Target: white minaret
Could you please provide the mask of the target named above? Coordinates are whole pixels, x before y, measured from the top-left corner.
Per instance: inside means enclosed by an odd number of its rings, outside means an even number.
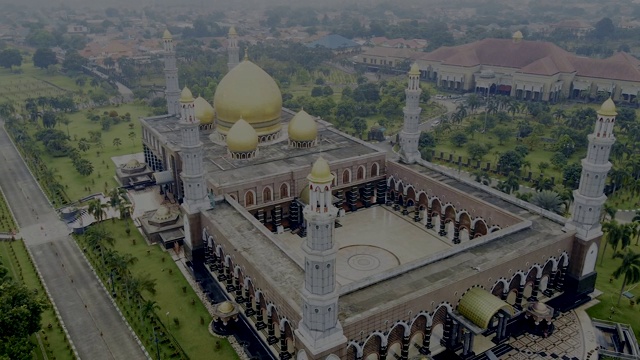
[[[587,156],[582,161],[582,172],[578,189],[574,191],[574,207],[571,219],[566,227],[576,230],[577,237],[583,240],[590,240],[602,235],[600,221],[601,210],[606,200],[604,190],[607,174],[612,165],[609,161],[609,157],[612,146],[616,140],[613,132],[617,111],[614,103],[611,98],[605,101],[597,112],[597,119],[594,132],[588,136],[589,142]]]
[[[202,210],[206,210],[210,208],[210,203],[207,195],[207,191],[204,177],[203,160],[202,156],[203,152],[199,134],[199,126],[200,122],[195,116],[195,107],[193,95],[189,89],[185,87],[182,92],[179,100],[180,104],[180,119],[179,124],[182,139],[181,148],[182,169],[181,176],[184,188],[183,201],[183,206],[188,213],[192,214]]]
[[[332,197],[331,186],[333,179],[328,162],[321,157],[314,163],[310,174],[307,178],[309,182],[309,203],[304,209],[304,215],[307,225],[307,237],[302,246],[305,256],[305,279],[302,291],[303,303],[302,311],[303,315],[297,330],[298,337],[309,351],[315,355],[327,350],[346,343],[347,340],[343,333],[342,327],[338,320],[338,290],[336,282],[336,258],[338,247],[334,239],[334,226],[338,211],[332,204]]]
[[[180,112],[180,106],[179,102],[180,92],[178,81],[178,71],[176,63],[176,56],[172,40],[172,36],[168,30],[165,30],[163,37],[164,51],[164,69],[166,86],[165,93],[167,104],[168,114],[173,115],[178,115]]]
[[[420,70],[417,64],[413,63],[408,74],[409,78],[408,86],[405,90],[406,98],[406,104],[403,109],[404,117],[404,121],[403,128],[400,134],[401,156],[403,161],[407,163],[413,163],[420,159],[421,155],[418,149],[418,145],[420,134],[419,124],[421,109],[419,105],[420,96],[422,91],[420,87]]]
[[[238,39],[238,35],[234,26],[231,26],[228,33],[228,44],[227,48],[228,54],[228,71],[230,71],[239,64],[239,54]]]

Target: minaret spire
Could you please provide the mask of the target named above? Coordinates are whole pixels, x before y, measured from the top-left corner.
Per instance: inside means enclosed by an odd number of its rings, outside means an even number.
[[[404,117],[404,122],[402,130],[400,134],[401,156],[403,161],[407,163],[413,163],[422,158],[418,149],[418,145],[420,134],[419,124],[421,109],[419,105],[420,96],[422,91],[419,84],[420,70],[417,64],[413,63],[408,74],[409,78],[408,86],[405,90],[406,98],[406,104],[403,109]]]
[[[602,235],[600,223],[600,215],[606,199],[604,190],[607,174],[612,165],[609,161],[609,157],[611,149],[616,140],[613,132],[617,111],[614,103],[611,98],[605,101],[597,112],[597,119],[593,133],[588,136],[589,143],[587,155],[582,161],[582,171],[579,188],[574,191],[574,207],[571,219],[566,228],[576,229],[576,236],[583,240],[591,240]]]
[[[178,70],[176,64],[176,57],[171,34],[168,30],[165,30],[163,37],[164,53],[164,68],[166,87],[165,92],[168,114],[173,115],[178,115],[180,111],[180,106],[179,101],[180,93],[178,81]]]
[[[182,140],[181,146],[182,170],[181,177],[184,189],[183,194],[183,205],[189,213],[193,213],[210,208],[210,203],[208,198],[204,176],[203,161],[202,154],[203,152],[199,134],[199,126],[200,122],[195,116],[195,107],[193,95],[189,89],[185,87],[182,92],[179,99],[180,107],[180,118],[179,125],[181,130]]]
[[[228,71],[230,71],[239,64],[239,54],[238,39],[238,35],[234,26],[231,26],[228,33],[228,44],[227,48],[228,54]]]
[[[316,160],[308,177],[309,183],[309,203],[304,209],[304,217],[307,223],[308,234],[302,246],[305,257],[305,278],[302,293],[303,302],[302,307],[303,314],[297,331],[299,338],[313,355],[317,355],[324,351],[346,343],[347,340],[343,333],[342,327],[338,319],[338,287],[336,281],[336,256],[339,248],[333,237],[335,221],[339,210],[333,206],[331,186],[334,177],[331,173],[328,162],[321,157]]]

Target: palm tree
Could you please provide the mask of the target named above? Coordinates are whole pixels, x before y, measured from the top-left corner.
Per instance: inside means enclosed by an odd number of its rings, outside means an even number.
[[[558,214],[562,214],[561,204],[562,206],[562,201],[558,194],[554,191],[548,190],[543,190],[543,191],[535,193],[531,198],[530,202],[544,209]]]
[[[601,218],[601,222],[605,221],[608,215],[610,221],[614,219],[617,212],[617,209],[613,206],[607,203],[605,203],[602,210]]]
[[[58,123],[60,123],[66,126],[67,134],[68,137],[70,137],[69,129],[69,125],[71,122],[71,120],[66,116],[62,114],[58,114]]]
[[[105,263],[105,255],[104,250],[105,244],[112,246],[115,242],[115,240],[108,232],[103,229],[99,228],[91,227],[85,232],[84,236],[88,246],[94,250],[98,249],[100,253],[103,263]]]
[[[638,243],[640,239],[640,210],[636,210],[635,212],[635,216],[632,219],[632,223],[635,224],[636,224],[636,229],[638,230],[636,234],[636,241],[635,245],[638,246]]]
[[[107,214],[106,213],[104,209],[108,206],[106,204],[102,204],[100,200],[101,199],[94,199],[89,202],[88,211],[98,222],[102,221],[103,217]]]
[[[621,276],[623,276],[623,281],[620,292],[617,305],[620,305],[621,298],[627,284],[634,284],[640,281],[640,254],[636,254],[636,253],[629,249],[626,253],[622,253],[618,252],[613,257],[622,259],[622,264],[614,271],[613,276],[616,280]]]
[[[602,265],[607,245],[611,243],[611,244],[618,243],[621,235],[621,228],[616,220],[612,219],[602,225],[602,230],[604,234],[604,239],[605,239],[603,251],[600,263]]]
[[[147,300],[142,304],[141,311],[141,318],[144,319],[150,319],[155,312],[155,310],[160,310],[160,307],[155,300]],[[140,322],[144,325],[144,320]]]
[[[516,176],[514,172],[510,172],[507,178],[502,184],[503,191],[504,191],[508,194],[510,194],[515,191],[518,191],[520,187],[519,180],[517,176]]]
[[[134,131],[131,131],[128,135],[128,136],[132,142],[133,146],[135,146],[135,142],[136,134]]]
[[[119,148],[122,144],[122,142],[120,138],[117,137],[113,139],[113,146],[115,146],[118,150]]]

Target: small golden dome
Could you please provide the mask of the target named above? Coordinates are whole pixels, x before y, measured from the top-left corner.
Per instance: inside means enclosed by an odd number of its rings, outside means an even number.
[[[245,60],[233,68],[219,83],[215,92],[213,104],[216,115],[217,128],[220,133],[226,134],[237,120],[241,118],[255,128],[259,135],[265,135],[272,134],[280,130],[281,126],[280,120],[282,105],[282,95],[274,79],[259,67],[250,61]]]
[[[309,185],[307,184],[306,183],[299,195],[299,199],[305,204],[309,204],[310,192]]]
[[[289,123],[288,127],[288,131],[289,139],[295,141],[312,141],[316,139],[318,131],[316,122],[315,122],[314,118],[310,115],[303,109],[296,114]]]
[[[181,95],[179,101],[182,103],[189,103],[194,102],[194,99],[191,91],[186,87],[184,87],[181,93]]]
[[[515,32],[514,32],[512,36],[512,39],[516,40],[520,40],[523,39],[523,35],[521,31],[519,30]]]
[[[413,63],[411,66],[411,68],[409,74],[412,75],[420,75],[420,68],[418,64],[417,63]]]
[[[258,145],[258,135],[251,125],[241,118],[236,122],[229,131],[226,140],[228,148],[230,152],[250,152],[256,150]]]
[[[167,28],[164,32],[163,37],[164,40],[170,40],[172,39],[172,35]]]
[[[607,116],[616,116],[617,114],[615,103],[613,101],[610,96],[603,104],[602,104],[600,109],[596,112],[600,115]]]
[[[238,34],[237,33],[236,30],[234,26],[231,26],[229,29],[228,35],[230,36],[234,36]]]
[[[134,169],[140,167],[142,164],[136,159],[131,159],[126,163],[124,167],[128,169]]]
[[[331,173],[329,165],[327,161],[323,157],[319,157],[316,161],[312,167],[311,172],[307,177],[308,180],[318,184],[331,183],[334,177]]]
[[[195,117],[199,120],[201,124],[205,125],[206,124],[210,124],[213,122],[215,115],[214,108],[203,98],[199,96],[194,101],[194,107]]]
[[[218,311],[223,314],[227,314],[231,313],[234,309],[234,307],[230,302],[226,301],[225,301],[218,306]]]
[[[152,218],[152,219],[156,221],[161,222],[171,219],[173,216],[169,208],[163,205],[158,208]]]

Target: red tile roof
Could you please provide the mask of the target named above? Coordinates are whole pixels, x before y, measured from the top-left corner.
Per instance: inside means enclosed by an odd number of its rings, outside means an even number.
[[[619,80],[640,81],[640,60],[628,54],[620,52],[606,59],[598,59],[579,57],[549,42],[527,41],[514,42],[510,39],[485,39],[476,42],[452,47],[442,47],[434,51],[422,55],[420,59],[440,62],[446,65],[469,67],[481,65],[495,66],[518,69],[518,72],[539,75],[553,75],[559,73],[575,73],[580,76]]]

